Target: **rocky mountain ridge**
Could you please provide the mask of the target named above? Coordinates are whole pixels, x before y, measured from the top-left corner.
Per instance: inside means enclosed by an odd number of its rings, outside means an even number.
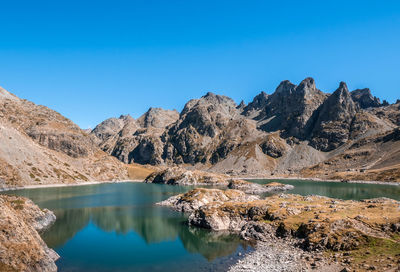
[[[155,111],[151,110],[136,120],[130,117],[111,118],[98,125],[91,134],[102,149],[125,163],[137,162],[141,164],[164,165],[180,165],[190,169],[204,170],[235,175],[276,175],[301,174],[303,170],[329,160],[348,151],[351,146],[365,138],[376,137],[392,133],[400,124],[400,104],[381,103],[379,99],[371,95],[370,89],[360,89],[350,92],[344,82],[340,83],[338,89],[331,94],[323,92],[317,88],[314,79],[306,78],[298,86],[286,80],[281,82],[273,94],[268,95],[263,91],[246,106],[243,101],[238,105],[229,97],[209,93],[198,99],[191,99],[185,106],[181,113],[159,109]],[[384,154],[400,151],[400,142],[392,141],[392,151],[386,150]],[[362,168],[362,161],[353,167],[359,172]],[[393,162],[400,163],[400,156],[394,155]],[[380,153],[378,145],[370,153]],[[335,170],[344,171],[347,169],[341,168]]]
[[[127,179],[127,171],[125,166],[120,162],[100,149],[91,136],[82,130],[74,123],[60,114],[48,108],[17,97],[1,88],[0,89],[0,187],[9,187],[25,185],[35,185],[59,183],[72,183],[99,180]]]

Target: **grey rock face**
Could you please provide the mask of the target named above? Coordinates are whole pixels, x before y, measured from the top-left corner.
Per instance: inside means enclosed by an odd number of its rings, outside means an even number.
[[[37,142],[41,145],[53,150],[62,152],[74,158],[85,157],[92,154],[93,148],[92,150],[93,144],[90,138],[85,135],[78,132],[70,133],[64,133],[56,131],[49,131],[46,129],[42,129],[38,126],[34,126],[29,128],[26,132],[33,140]]]
[[[318,110],[318,117],[312,131],[311,140],[311,145],[319,150],[326,151],[330,151],[347,142],[349,138],[350,127],[353,119],[359,109],[353,101],[345,83],[341,81],[339,88],[327,98],[325,102],[320,107]]]
[[[259,118],[260,113],[264,110],[268,100],[268,94],[262,91],[261,93],[254,97],[253,101],[243,108],[243,114],[251,118]]]
[[[124,115],[118,118],[110,118],[98,125],[91,133],[94,137],[99,145],[103,150],[116,157],[120,160],[126,163],[136,162],[143,164],[161,164],[163,161],[162,157],[164,145],[161,140],[161,135],[164,131],[165,127],[176,121],[180,115],[177,111],[166,110],[159,108],[150,108],[148,111],[136,120],[128,115]]]
[[[126,126],[130,123],[135,123],[135,120],[129,115],[122,115],[118,118],[110,118],[104,121],[98,125],[93,129],[91,133],[95,136],[99,143],[103,142],[107,140],[114,135],[118,133]],[[137,124],[136,127],[138,127]]]
[[[163,128],[173,123],[178,120],[179,116],[179,113],[175,110],[165,110],[161,108],[150,108],[147,112],[140,117],[137,120],[140,126],[144,128],[152,127],[157,128]]]
[[[236,174],[279,173],[291,173],[318,163],[324,160],[330,155],[325,153],[336,149],[351,140],[357,140],[389,131],[400,124],[399,109],[397,104],[383,106],[378,99],[372,96],[369,89],[356,90],[350,93],[343,81],[334,93],[328,94],[317,89],[314,79],[306,78],[298,86],[286,80],[281,82],[272,95],[261,92],[246,106],[243,101],[238,105],[229,97],[208,93],[203,97],[189,101],[179,115],[176,111],[167,111],[157,108],[152,108],[137,120],[110,119],[97,127],[92,132],[100,143],[101,148],[126,163],[134,162],[156,164],[189,164],[202,169],[207,168],[211,171]]]
[[[171,126],[163,136],[163,140],[166,144],[164,156],[165,160],[169,162],[180,163],[189,163],[193,164],[197,163],[216,162],[222,159],[238,144],[237,139],[245,135],[249,120],[241,116],[236,104],[233,100],[225,96],[216,95],[212,93],[208,93],[201,98],[189,101],[185,106],[178,121]],[[235,131],[234,136],[230,133]]]
[[[260,146],[264,154],[265,154],[273,158],[278,158],[283,156],[286,152],[288,148],[287,145],[284,140],[277,135],[275,135],[271,134],[267,136],[265,140]]]
[[[304,138],[308,123],[312,121],[313,113],[326,98],[328,96],[316,88],[314,79],[310,78],[306,78],[297,86],[288,81],[282,81],[273,94],[269,96],[260,94],[256,100],[251,103],[245,108],[250,110],[243,113],[254,111],[254,107],[260,109],[260,114],[253,119],[258,120],[260,129],[270,132],[279,130],[283,132],[284,135],[293,136],[300,138]]]
[[[358,89],[351,92],[351,96],[354,102],[356,102],[360,107],[364,109],[372,107],[379,107],[383,105],[380,102],[379,98],[372,96],[370,89],[366,88],[364,89]]]
[[[43,209],[43,214],[38,215],[35,219],[33,225],[33,226],[39,233],[43,232],[48,229],[51,225],[53,225],[56,220],[56,218],[55,214],[51,211],[47,209]]]

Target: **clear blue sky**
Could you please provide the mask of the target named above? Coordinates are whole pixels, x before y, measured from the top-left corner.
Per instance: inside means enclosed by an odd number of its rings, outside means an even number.
[[[227,95],[239,102],[242,98],[248,103],[260,91],[273,92],[280,81],[287,79],[297,83],[307,76],[312,76],[321,90],[332,93],[341,81],[346,81],[350,89],[370,87],[374,95],[392,102],[400,97],[400,1],[216,1],[199,0],[195,1],[155,1],[151,0],[131,1],[53,1],[28,1],[16,0],[1,2],[0,85],[19,96],[50,107],[60,112],[84,128],[93,127],[106,118],[128,113],[135,117],[140,116],[149,106],[181,110],[188,99],[200,97],[208,91]]]

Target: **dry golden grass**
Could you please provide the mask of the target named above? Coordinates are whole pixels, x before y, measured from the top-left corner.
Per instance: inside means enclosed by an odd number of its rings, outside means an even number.
[[[136,180],[143,180],[148,176],[154,172],[158,170],[158,168],[153,166],[146,165],[142,165],[133,163],[128,165],[127,164],[128,175],[129,179]]]
[[[341,171],[335,172],[329,171],[327,167],[321,167],[321,165],[317,165],[303,170],[301,172],[301,176],[305,178],[317,178],[339,180],[354,180],[377,181],[396,182],[400,182],[400,163],[392,166],[378,169],[365,170],[364,172],[354,171]]]
[[[284,184],[276,182],[271,182],[267,184],[265,184],[265,186],[270,187],[281,187],[286,186]]]
[[[0,179],[4,180],[6,185],[15,185],[19,182],[21,181],[21,177],[16,169],[4,160],[5,159],[0,158]]]
[[[234,190],[225,190],[213,189],[197,188],[192,190],[187,193],[182,195],[182,200],[188,202],[196,201],[197,200],[201,200],[205,198],[209,198],[210,200],[215,201],[222,199],[226,199],[228,201],[242,197],[246,196],[245,195],[242,191]]]

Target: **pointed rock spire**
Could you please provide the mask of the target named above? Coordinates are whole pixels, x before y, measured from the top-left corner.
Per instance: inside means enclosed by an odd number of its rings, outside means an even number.
[[[320,107],[319,110],[318,118],[312,133],[311,145],[320,150],[325,151],[329,151],[334,149],[345,143],[348,140],[351,123],[358,110],[357,106],[353,101],[347,87],[346,83],[340,82],[339,88],[330,95]]]
[[[296,86],[296,85],[292,83],[288,80],[285,80],[281,82],[276,89],[274,94],[277,93],[281,93],[290,94],[292,90],[294,90]]]

